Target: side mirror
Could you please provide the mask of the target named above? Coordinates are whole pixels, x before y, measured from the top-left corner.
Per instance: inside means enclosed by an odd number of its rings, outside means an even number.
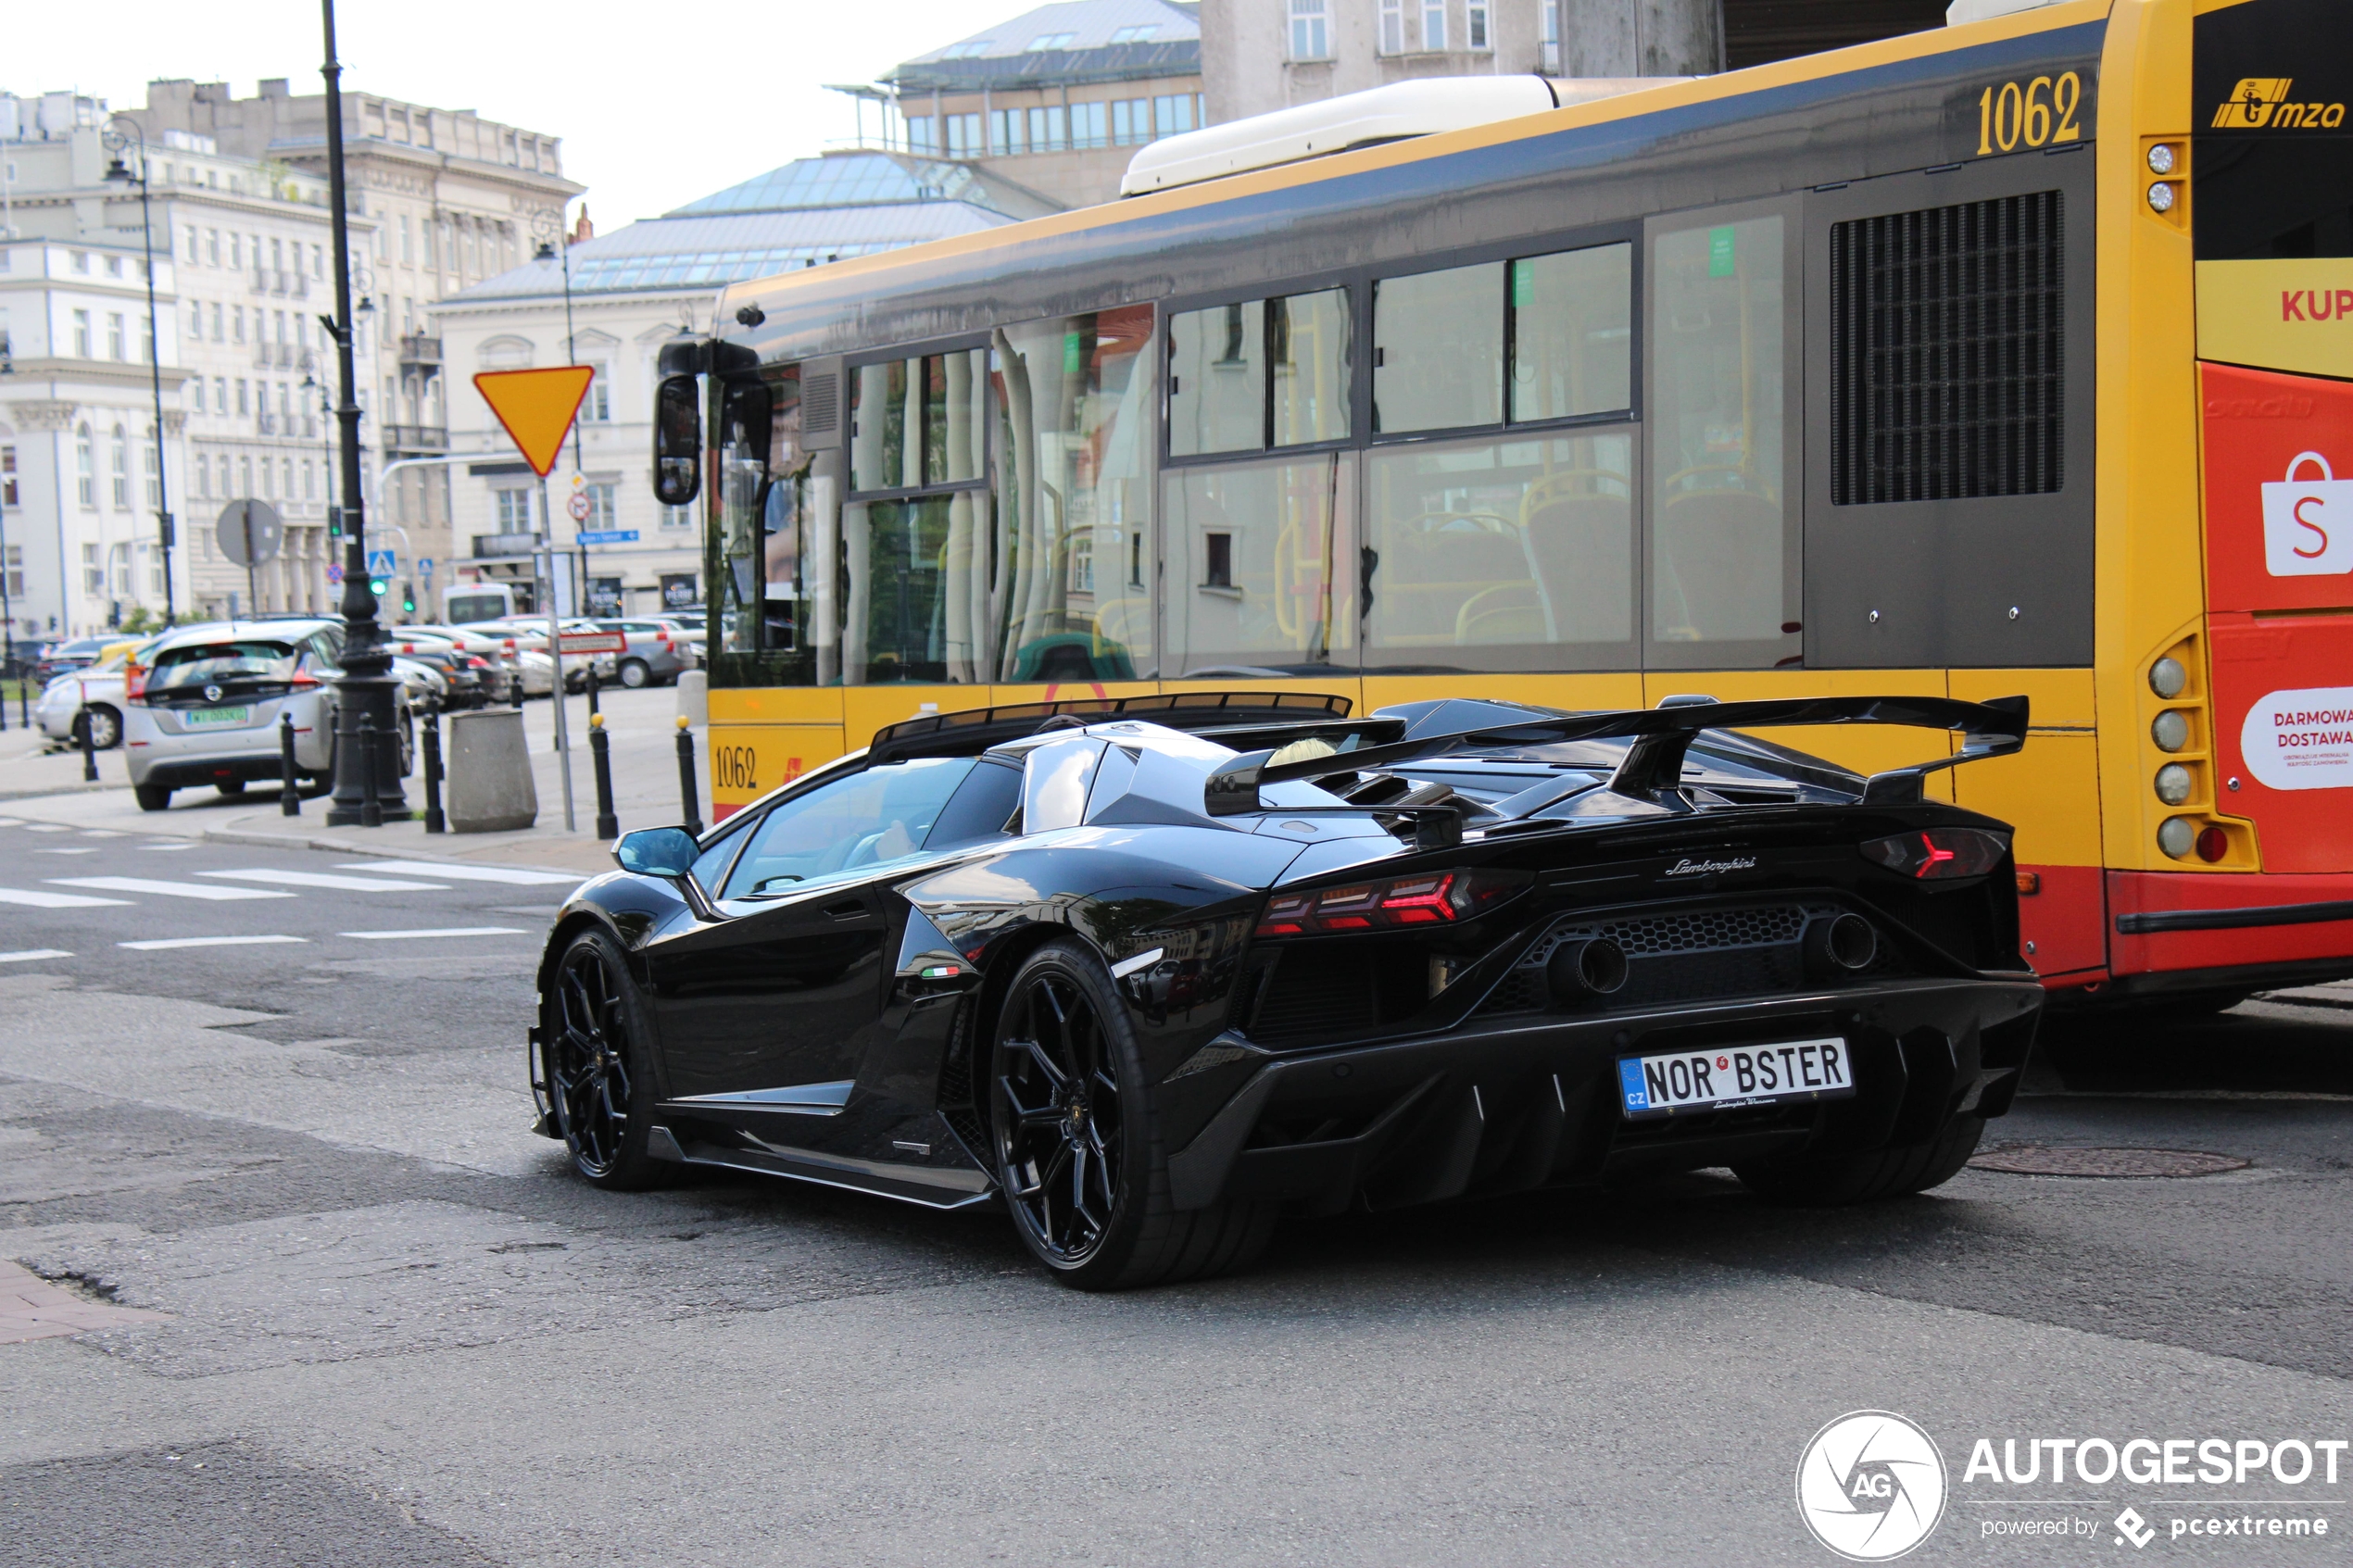
[[[656,497],[663,506],[685,506],[700,492],[701,416],[698,379],[691,375],[674,375],[663,378],[657,387],[654,426],[653,483]]]
[[[701,853],[696,838],[679,826],[635,830],[622,835],[613,846],[613,857],[623,869],[636,873],[671,878],[686,877]]]

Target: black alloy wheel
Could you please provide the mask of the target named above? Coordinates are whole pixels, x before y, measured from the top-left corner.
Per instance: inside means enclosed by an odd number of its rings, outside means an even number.
[[[642,1009],[620,955],[608,936],[592,931],[574,938],[560,959],[545,1023],[544,1069],[557,1125],[579,1174],[597,1185],[630,1191],[656,1184],[666,1168],[647,1155],[647,1115],[654,1098],[648,1071]]]
[[[1067,936],[1040,947],[1015,972],[989,1036],[987,1098],[996,1175],[1024,1244],[1060,1283],[1088,1290],[1129,1288],[1203,1277],[1239,1269],[1255,1261],[1271,1238],[1278,1210],[1267,1202],[1217,1200],[1188,1210],[1176,1209],[1143,1061],[1126,1006],[1100,956]]]
[[[1119,1207],[1123,1154],[1121,1094],[1101,1021],[1075,976],[1049,969],[1028,976],[1007,1003],[995,1052],[997,1154],[1016,1219],[1031,1246],[1052,1266],[1075,1269],[1093,1260],[1102,1248]]]

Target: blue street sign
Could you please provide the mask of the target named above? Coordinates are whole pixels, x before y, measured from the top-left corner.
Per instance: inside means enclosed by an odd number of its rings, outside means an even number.
[[[379,576],[389,577],[396,571],[396,552],[391,549],[371,549],[367,552],[366,562],[368,572],[372,577]]]
[[[420,575],[428,579],[433,575],[435,564],[432,558],[421,558],[418,563],[418,569]]]
[[[578,543],[586,546],[630,543],[637,542],[640,536],[637,530],[599,530],[596,531],[581,531],[576,536]]]

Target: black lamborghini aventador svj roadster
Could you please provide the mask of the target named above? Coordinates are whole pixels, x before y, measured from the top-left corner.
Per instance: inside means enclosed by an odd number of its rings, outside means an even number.
[[[1000,1203],[1038,1261],[1068,1284],[1095,1289],[1175,1281],[1241,1266],[1265,1248],[1278,1216],[1412,1204],[1721,1165],[1774,1201],[1841,1204],[1919,1191],[1949,1179],[2014,1096],[2043,999],[2020,952],[2008,830],[1925,794],[1925,774],[2021,747],[2027,704],[1894,697],[1729,703],[1681,697],[1655,709],[1586,714],[1453,698],[1351,717],[1344,698],[1259,693],[1169,696],[931,715],[879,732],[869,748],[795,782],[698,838],[677,828],[634,832],[561,910],[545,952],[529,1059],[541,1126],[599,1186],[642,1189],[693,1163],[766,1173],[946,1208]],[[1939,731],[1932,760],[1866,778],[1742,731],[1850,722]]]

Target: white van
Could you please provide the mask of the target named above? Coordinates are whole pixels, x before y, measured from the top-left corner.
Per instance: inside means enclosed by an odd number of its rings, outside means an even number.
[[[445,590],[445,619],[447,625],[459,626],[510,618],[517,612],[516,595],[510,585],[490,583],[472,583],[451,585]]]

